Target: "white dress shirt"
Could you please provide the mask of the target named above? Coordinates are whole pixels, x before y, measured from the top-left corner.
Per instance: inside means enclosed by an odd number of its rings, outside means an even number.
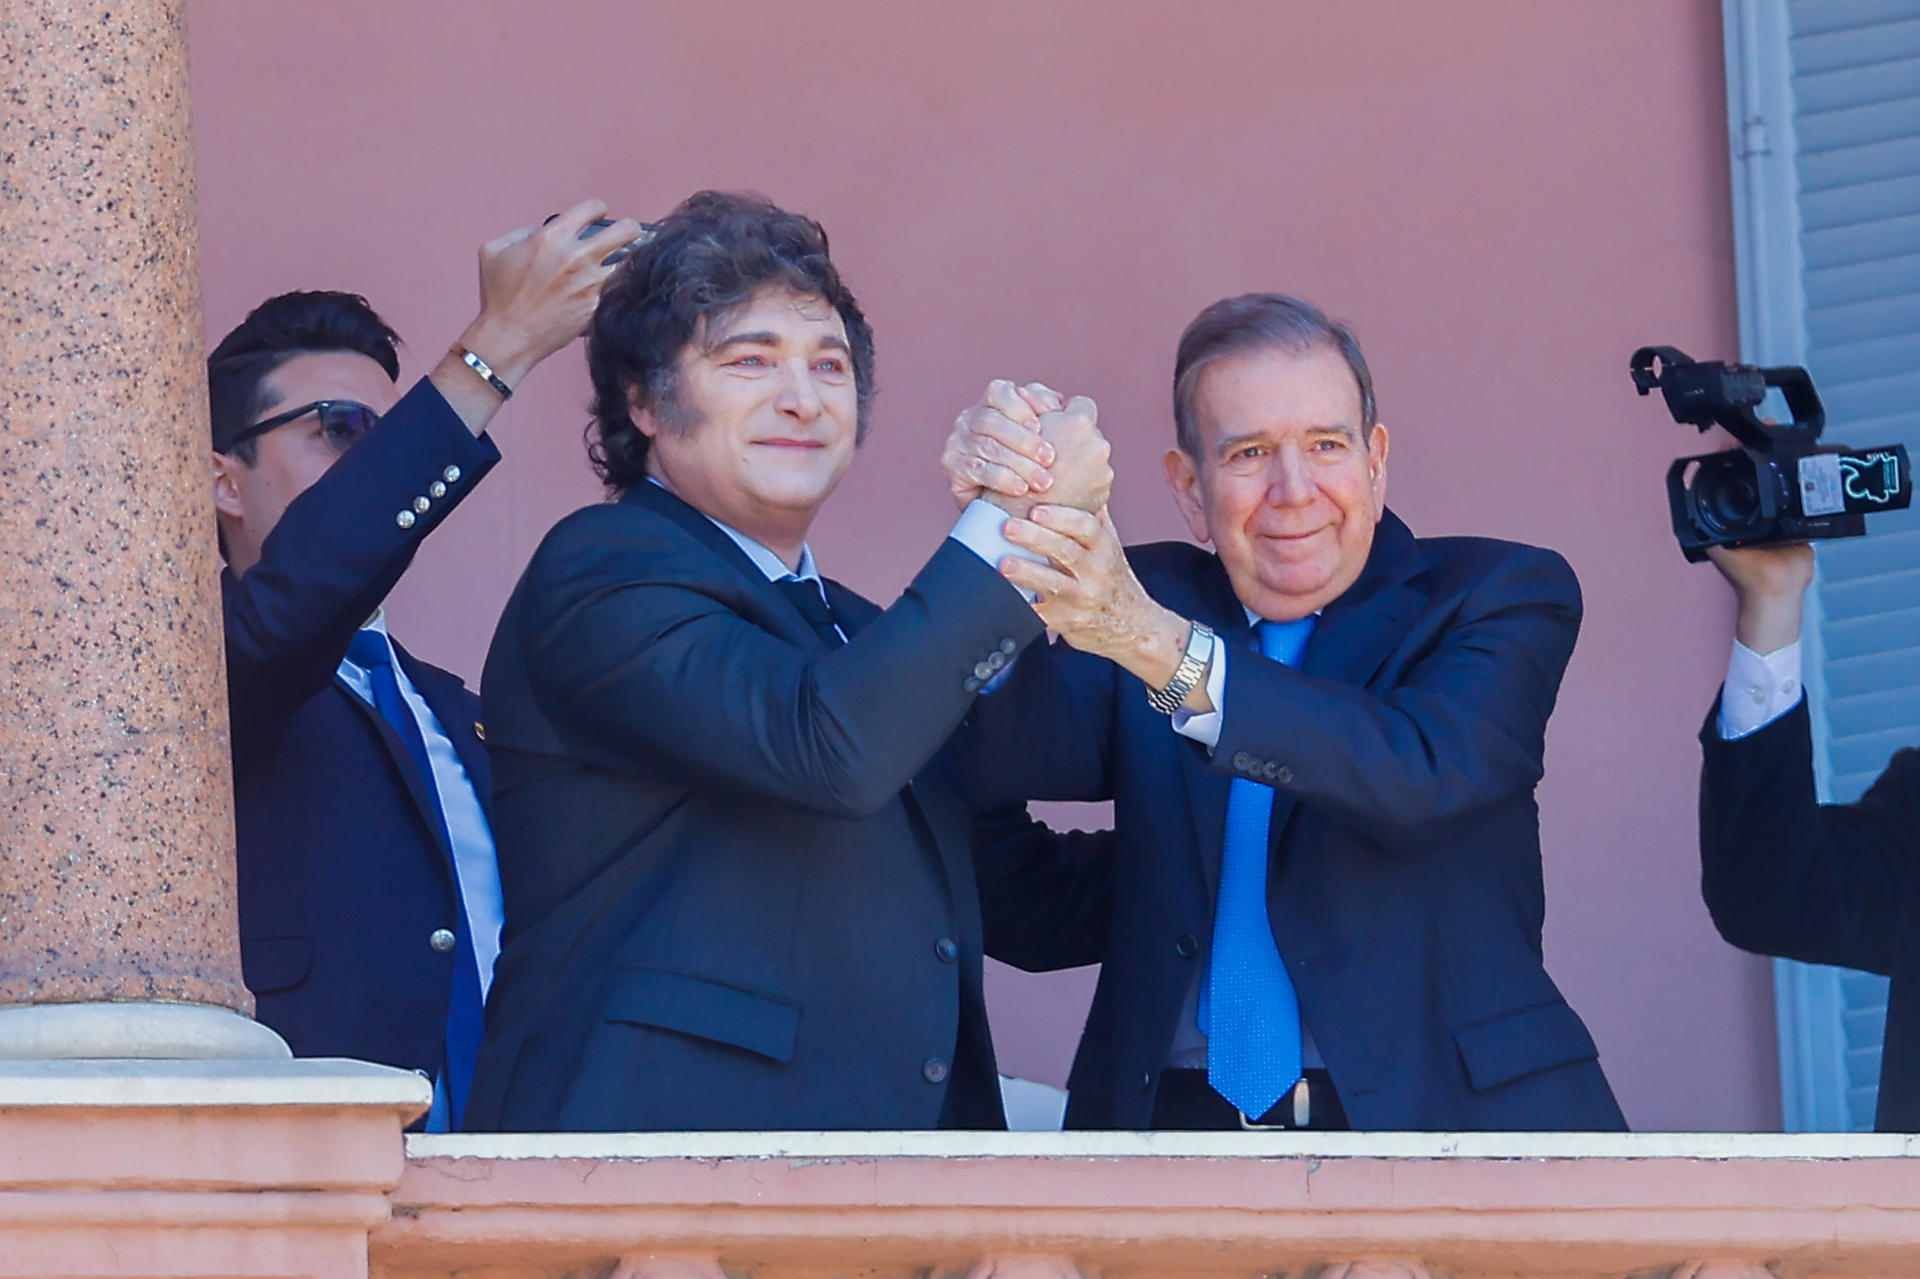
[[[1722,740],[1737,740],[1769,724],[1795,707],[1804,698],[1801,646],[1799,640],[1763,656],[1735,640],[1722,693],[1717,726]]]

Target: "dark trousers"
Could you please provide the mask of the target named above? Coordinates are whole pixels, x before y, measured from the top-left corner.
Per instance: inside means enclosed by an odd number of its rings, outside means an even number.
[[[1240,1111],[1208,1085],[1206,1071],[1197,1069],[1166,1069],[1161,1075],[1152,1118],[1153,1130],[1198,1131],[1237,1131],[1246,1126]],[[1327,1071],[1310,1068],[1304,1072],[1309,1101],[1308,1119],[1304,1125],[1296,1124],[1292,1094],[1285,1095],[1269,1113],[1259,1119],[1257,1126],[1287,1129],[1300,1128],[1319,1131],[1345,1131],[1350,1125]]]

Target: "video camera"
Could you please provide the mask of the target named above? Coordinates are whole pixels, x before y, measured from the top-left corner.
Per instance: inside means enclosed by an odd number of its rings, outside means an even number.
[[[1761,368],[1752,365],[1694,361],[1676,348],[1650,345],[1634,352],[1629,369],[1640,396],[1658,387],[1674,420],[1706,430],[1716,424],[1728,430],[1743,448],[1677,459],[1667,471],[1667,488],[1674,530],[1687,561],[1700,562],[1709,546],[1749,547],[1864,535],[1866,514],[1908,508],[1913,495],[1906,448],[1900,444],[1859,450],[1817,443],[1826,417],[1810,375],[1798,366]],[[1792,418],[1786,424],[1764,421],[1754,412],[1771,386],[1781,390]]]

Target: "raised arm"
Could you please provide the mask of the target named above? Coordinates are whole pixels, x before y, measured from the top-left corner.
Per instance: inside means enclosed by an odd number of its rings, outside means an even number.
[[[235,756],[243,759],[263,732],[326,686],[357,628],[372,614],[410,563],[419,545],[500,458],[484,431],[504,401],[500,392],[459,354],[471,350],[509,390],[538,363],[582,333],[607,273],[601,260],[638,231],[638,223],[622,220],[583,242],[577,235],[605,206],[588,200],[541,228],[524,227],[488,242],[479,251],[481,308],[456,347],[357,444],[289,502],[251,564],[238,563],[223,585]]]
[[[573,752],[610,770],[687,769],[701,781],[835,815],[855,817],[874,813],[896,796],[960,723],[981,683],[975,671],[997,653],[1004,663],[1042,630],[1027,603],[973,552],[947,539],[896,602],[835,651],[817,652],[778,634],[778,610],[789,607],[770,587],[750,581],[670,522],[622,504],[587,510],[554,530],[527,572],[523,643],[539,704]]]

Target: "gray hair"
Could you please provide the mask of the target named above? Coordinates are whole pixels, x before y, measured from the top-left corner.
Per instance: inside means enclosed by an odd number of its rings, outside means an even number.
[[[1254,293],[1223,299],[1205,308],[1185,329],[1178,344],[1173,385],[1177,445],[1191,457],[1198,457],[1200,445],[1194,415],[1194,394],[1200,373],[1215,360],[1269,346],[1300,354],[1318,347],[1334,350],[1346,363],[1354,376],[1360,394],[1363,434],[1376,424],[1376,401],[1371,375],[1357,340],[1347,325],[1331,320],[1319,308],[1301,299],[1278,293]]]

